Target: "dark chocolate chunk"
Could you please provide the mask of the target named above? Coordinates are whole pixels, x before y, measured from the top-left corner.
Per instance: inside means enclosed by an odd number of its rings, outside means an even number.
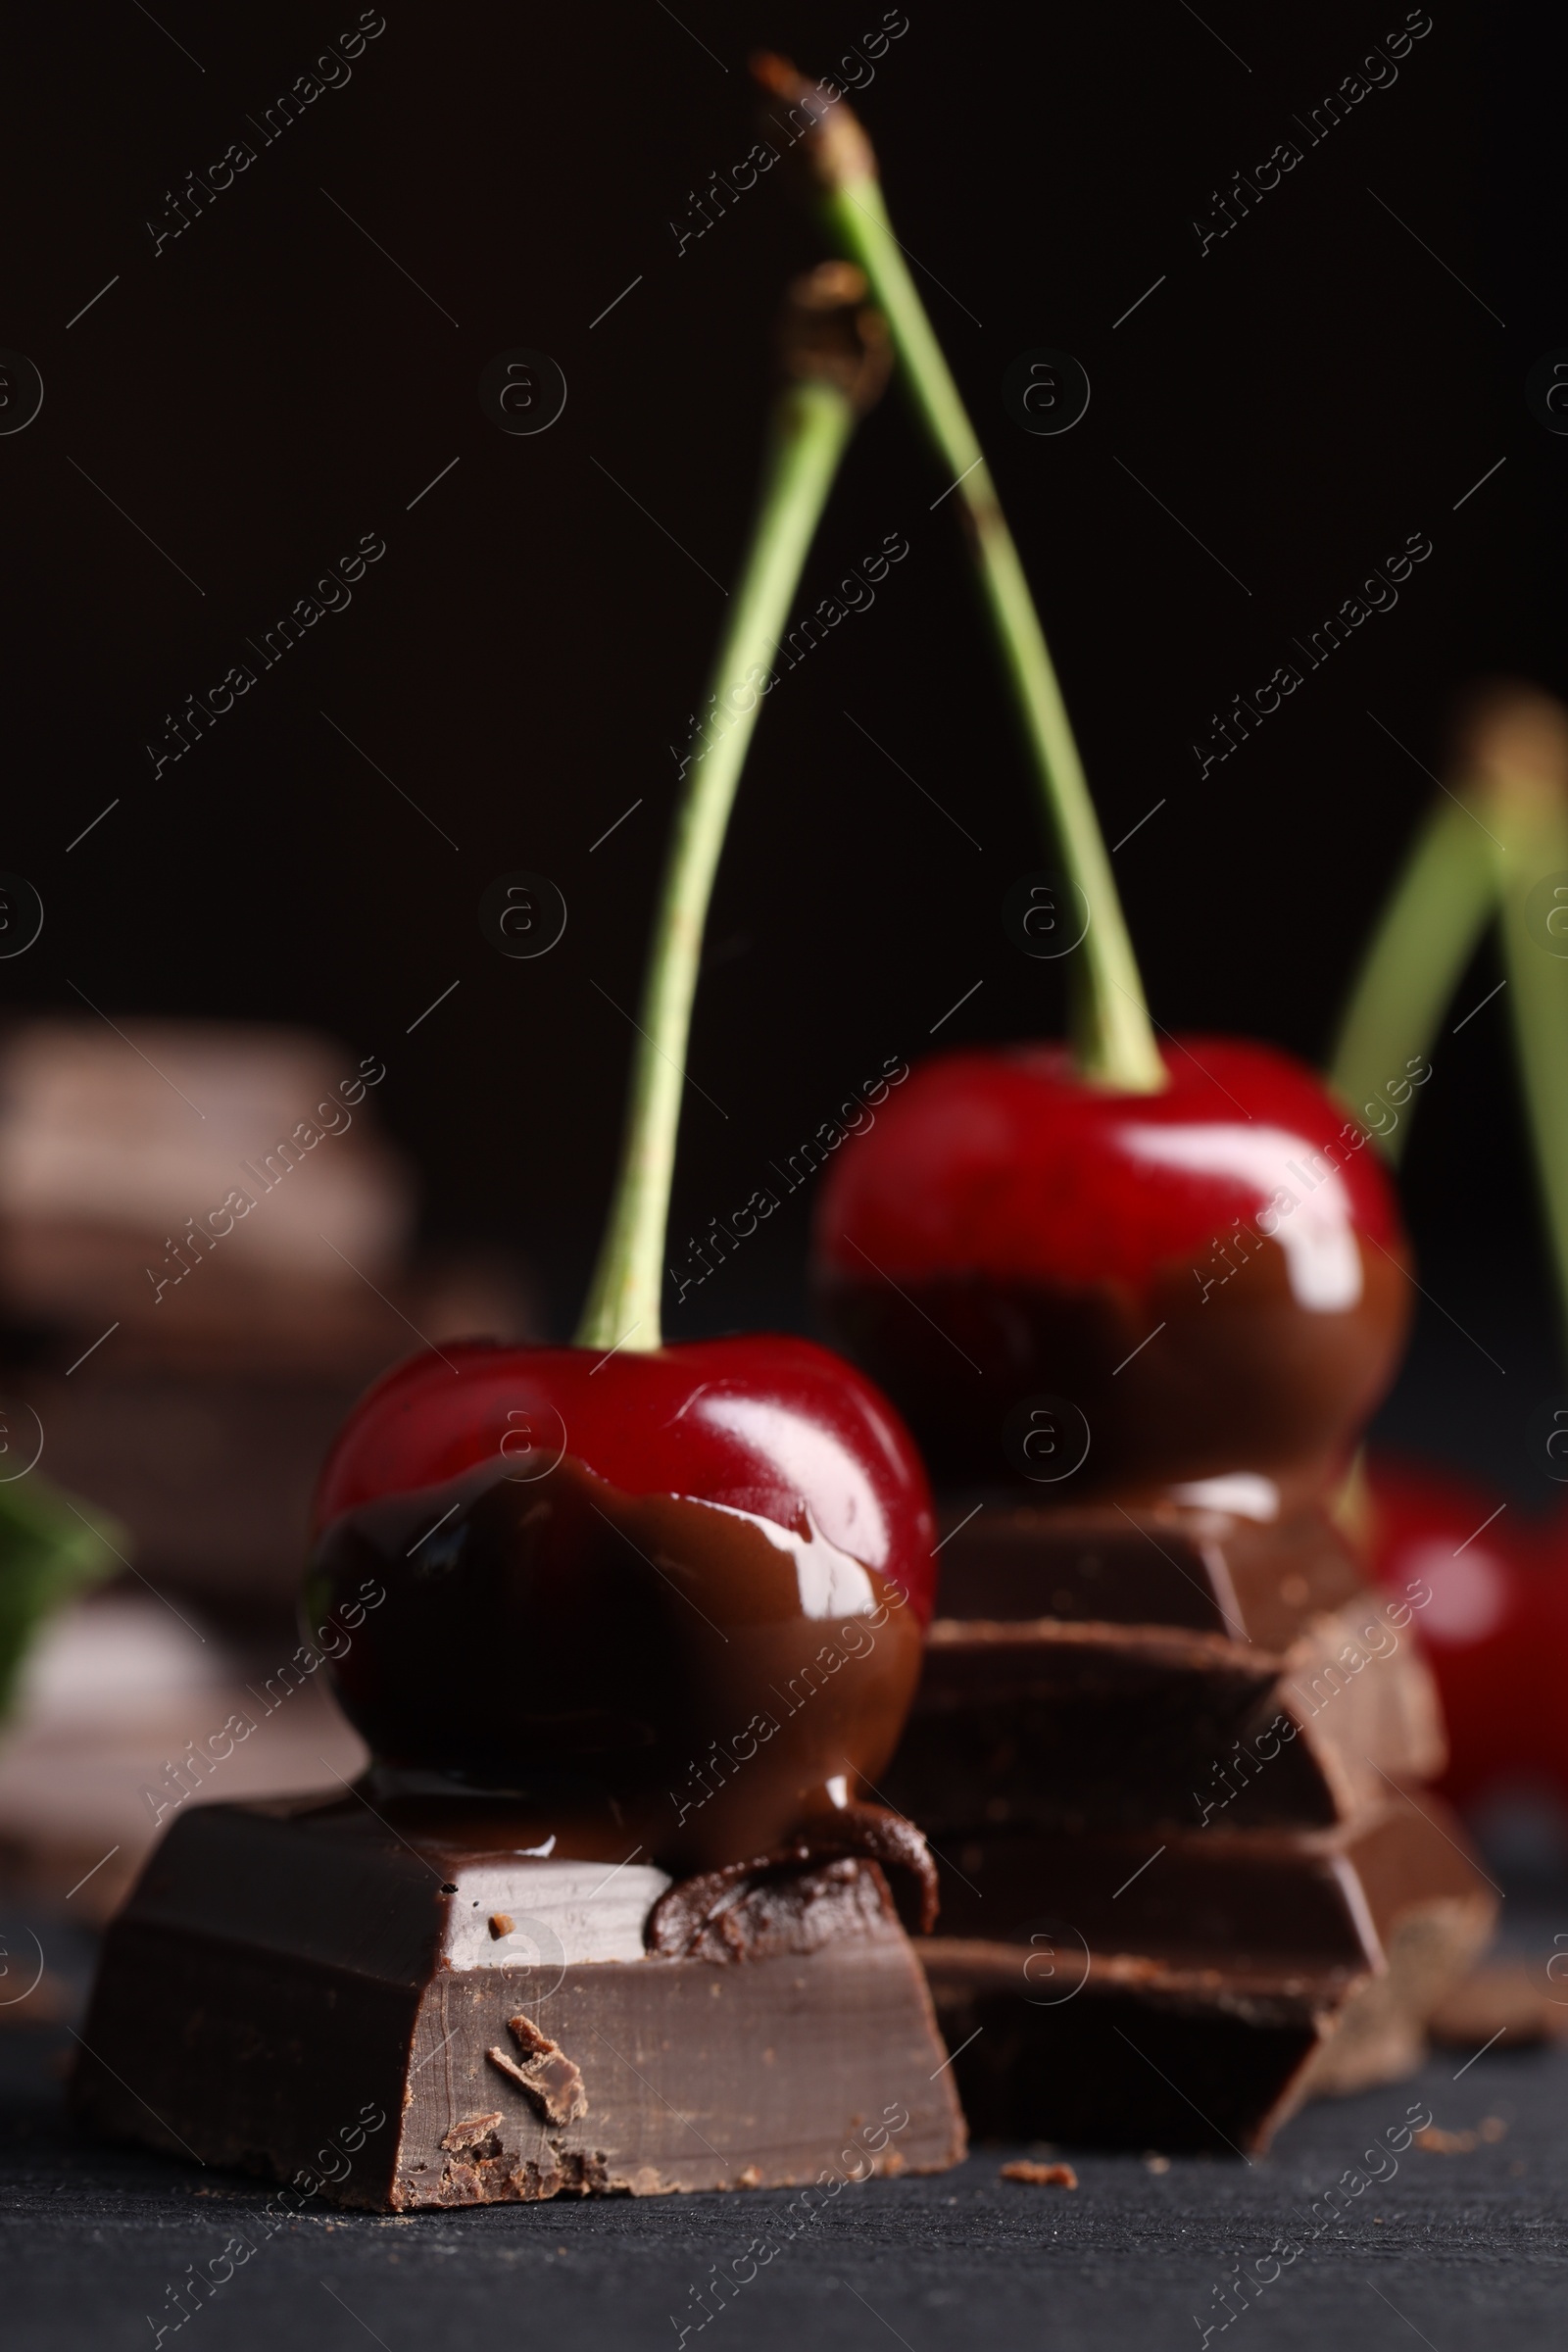
[[[1285,1650],[1312,1618],[1340,1609],[1364,1584],[1363,1571],[1319,1503],[1299,1504],[1260,1519],[1235,1509],[1178,1499],[1050,1506],[994,1496],[977,1511],[959,1502],[944,1513],[938,1614],[957,1618],[1033,1619],[1054,1616],[1071,1621],[1182,1627]],[[1276,1492],[1269,1482],[1255,1481],[1258,1508],[1271,1511]],[[1185,1492],[1223,1494],[1237,1483],[1220,1480]]]
[[[1124,1510],[1112,1504],[1091,1508],[989,1507],[953,1531],[945,1549],[938,1616],[929,1631],[920,1686],[901,1748],[880,1785],[889,1799],[945,1842],[973,1823],[1105,1827],[1220,1822],[1227,1828],[1327,1825],[1441,1770],[1446,1756],[1432,1680],[1408,1631],[1410,1608],[1360,1590],[1356,1565],[1321,1510],[1300,1510],[1274,1527],[1194,1504]]]
[[[1160,1846],[1131,1834],[978,1832],[943,1871],[945,1935],[920,1946],[944,2030],[953,2048],[986,2029],[955,2062],[967,2116],[976,2132],[1138,2146],[1261,2148],[1304,2097],[1396,2079],[1420,2060],[1424,2021],[1489,1939],[1497,1909],[1452,1816],[1425,1791],[1323,1832],[1169,1833]]]
[[[685,1902],[664,1873],[622,1852],[612,1861],[539,1857],[536,1816],[501,1802],[427,1798],[380,1817],[359,1802],[201,1807],[180,1815],[109,1933],[72,2093],[77,2114],[93,2127],[172,2152],[293,2180],[333,2201],[374,2210],[799,2182],[820,2174],[943,2170],[963,2155],[963,2126],[925,1984],[875,1860],[809,1847]],[[659,1947],[650,1916],[665,1895],[699,1951],[677,1957]],[[504,1949],[488,1934],[500,1908],[516,1924]],[[746,1952],[740,1967],[723,1930],[730,1917]]]
[[[1432,1682],[1408,1633],[1412,1610],[1362,1590],[1359,1568],[1320,1507],[1298,1499],[1273,1518],[1274,1485],[1227,1478],[1159,1501],[1069,1506],[960,1497],[950,1512],[938,1607],[913,1712],[880,1791],[928,1827],[938,1845],[944,1933],[921,1949],[971,2124],[982,2132],[1141,2146],[1258,2149],[1304,2096],[1391,2080],[1419,2062],[1425,2020],[1489,1936],[1495,1908],[1456,1828],[1434,1799],[1400,1790],[1443,1767],[1445,1748]]]

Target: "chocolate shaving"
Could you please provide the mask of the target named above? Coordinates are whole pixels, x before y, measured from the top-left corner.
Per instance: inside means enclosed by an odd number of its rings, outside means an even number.
[[[560,2126],[578,2120],[588,2113],[588,2103],[580,2068],[527,2018],[519,2015],[509,2021],[509,2027],[524,2052],[525,2062],[519,2065],[504,2048],[491,2047],[487,2054],[492,2063],[520,2087],[550,2123]]]
[[[476,2143],[490,2136],[503,2122],[501,2110],[463,2120],[452,2126],[439,2143],[442,2149],[449,2152],[466,2151],[472,2149]]]
[[[1041,2163],[1017,2159],[1000,2168],[1000,2178],[1017,2184],[1057,2186],[1075,2190],[1079,2186],[1078,2176],[1070,2165],[1063,2163]]]
[[[514,1923],[512,1916],[503,1912],[498,1912],[491,1915],[489,1922],[490,1931],[493,1938],[502,1939],[512,1935],[514,1931]]]

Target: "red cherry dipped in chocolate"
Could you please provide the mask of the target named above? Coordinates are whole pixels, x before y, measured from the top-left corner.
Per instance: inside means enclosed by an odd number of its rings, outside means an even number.
[[[319,1482],[307,1598],[310,1628],[354,1627],[330,1669],[339,1698],[380,1763],[471,1788],[511,1791],[563,1854],[643,1855],[679,1872],[712,1869],[771,1850],[809,1825],[829,1845],[893,1752],[913,1689],[934,1588],[934,1527],[924,1471],[895,1412],[860,1375],[817,1347],[795,1338],[749,1336],[631,1353],[467,1343],[407,1360],[368,1392],[339,1436]]]
[[[1063,1049],[1040,1044],[928,1060],[836,1157],[818,1202],[814,1256],[820,1299],[837,1338],[898,1400],[940,1481],[981,1485],[1055,1473],[1079,1447],[1058,1415],[1027,1429],[1031,1400],[1053,1396],[1077,1407],[1088,1423],[1088,1454],[1067,1484],[1039,1484],[1040,1496],[1152,1489],[1250,1472],[1278,1481],[1316,1480],[1343,1452],[1392,1376],[1408,1316],[1406,1254],[1391,1186],[1371,1144],[1305,1066],[1261,1044],[1199,1037],[1166,1050],[1169,1084],[1159,1093],[1128,1093],[1084,1083]]]

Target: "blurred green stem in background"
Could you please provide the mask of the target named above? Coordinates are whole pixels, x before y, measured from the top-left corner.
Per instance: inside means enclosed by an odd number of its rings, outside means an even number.
[[[1555,790],[1541,791],[1535,778],[1517,771],[1500,776],[1492,802],[1502,835],[1501,940],[1511,1025],[1548,1243],[1555,1271],[1560,1333],[1568,1358],[1568,775]],[[1552,903],[1551,884],[1561,893]]]
[[[1568,711],[1533,686],[1506,685],[1490,688],[1471,711],[1455,765],[1455,788],[1426,819],[1381,915],[1352,990],[1329,1074],[1350,1108],[1369,1125],[1375,1098],[1412,1055],[1431,1055],[1441,1019],[1492,915],[1497,916],[1509,1024],[1557,1292],[1560,1335],[1568,1361]],[[1391,1159],[1398,1160],[1414,1100],[1399,1124],[1378,1140]]]
[[[1498,903],[1500,842],[1463,802],[1446,796],[1426,817],[1381,912],[1351,991],[1331,1060],[1329,1079],[1348,1106],[1377,1134],[1371,1112],[1383,1089],[1402,1074],[1409,1059],[1430,1057],[1442,1018]],[[1397,1164],[1407,1133],[1408,1117],[1376,1138],[1389,1158]]]

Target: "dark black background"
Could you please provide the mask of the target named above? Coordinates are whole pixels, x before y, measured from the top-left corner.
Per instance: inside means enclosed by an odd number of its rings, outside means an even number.
[[[295,5],[220,12],[169,3],[18,17],[6,34],[1,339],[43,371],[43,413],[1,446],[9,868],[34,880],[49,909],[39,946],[5,971],[13,1006],[80,1008],[68,978],[108,1011],[305,1020],[387,1059],[383,1110],[423,1172],[431,1234],[514,1242],[536,1261],[556,1328],[568,1328],[609,1192],[648,910],[683,741],[735,575],[756,479],[779,287],[823,249],[780,170],[679,256],[669,222],[755,136],[747,52],[766,42],[824,72],[881,8],[423,9],[395,0],[345,87],[326,93],[156,259],[147,227],[190,169],[204,170],[358,13]],[[1398,70],[1204,257],[1191,224],[1355,66],[1401,7],[963,9],[915,0],[859,105],[881,154],[890,205],[992,461],[1030,571],[1111,842],[1164,801],[1115,859],[1156,1016],[1174,1030],[1246,1030],[1320,1055],[1363,933],[1432,784],[1455,689],[1495,668],[1564,682],[1558,564],[1568,446],[1532,422],[1522,393],[1530,363],[1567,337],[1555,153],[1563,38],[1519,13],[1444,7]],[[895,529],[910,557],[768,702],[717,889],[691,1069],[727,1116],[688,1093],[674,1232],[726,1213],[887,1054],[917,1054],[946,1007],[983,979],[938,1044],[1025,1035],[1058,1023],[1054,979],[1004,941],[1001,898],[1042,855],[1032,792],[941,475],[895,393],[862,429],[818,545],[803,602]],[[1427,1287],[1506,1365],[1505,1383],[1435,1314],[1397,1426],[1508,1471],[1553,1360],[1498,1004],[1440,1049],[1408,1172]],[[1371,619],[1237,756],[1200,781],[1192,741],[1414,531],[1435,543],[1393,612]],[[213,734],[155,781],[144,745],[368,530],[388,554]],[[804,1220],[778,1217],[669,1328],[803,1316]],[[571,907],[565,939],[541,962],[504,961],[477,929],[484,885],[519,865],[554,876]],[[1075,352],[1094,383],[1085,420],[1061,439],[1025,436],[1001,406],[1005,366],[1038,344]],[[476,400],[485,362],[518,344],[554,354],[570,386],[560,424],[534,439],[502,435]],[[979,852],[847,722],[847,710],[984,845]],[[427,822],[321,719],[324,710],[435,822]]]

